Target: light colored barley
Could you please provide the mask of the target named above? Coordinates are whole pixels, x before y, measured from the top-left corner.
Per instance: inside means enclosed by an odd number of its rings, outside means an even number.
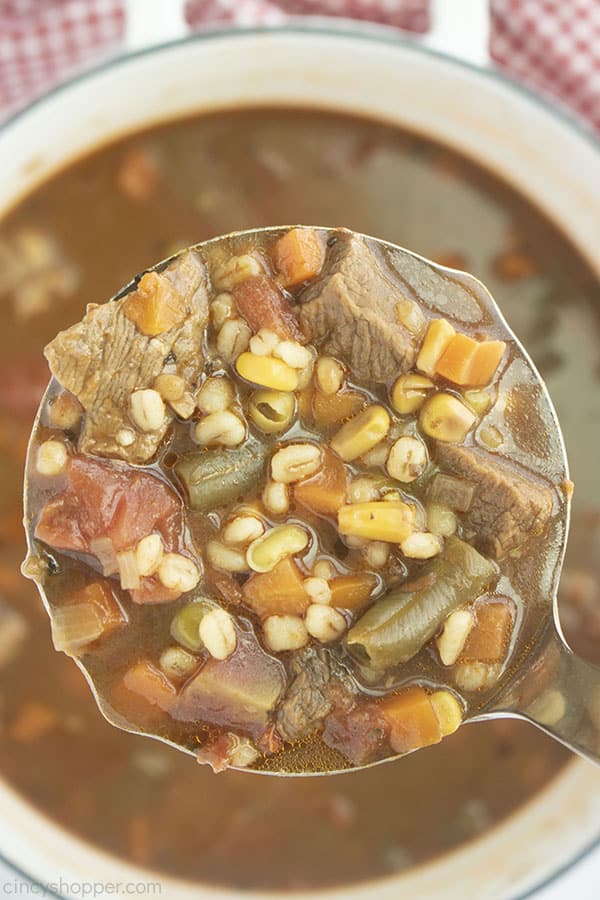
[[[183,679],[190,675],[198,667],[198,659],[181,647],[173,646],[166,648],[162,653],[159,660],[159,665],[161,669],[168,677],[176,680]]]
[[[314,366],[314,358],[311,353],[311,360],[306,366],[297,372],[298,380],[297,389],[301,390],[309,386],[312,378]]]
[[[380,494],[377,482],[373,479],[366,477],[358,477],[351,481],[349,489],[349,499],[351,503],[359,503],[375,501],[379,499]]]
[[[158,569],[163,557],[163,546],[160,534],[156,533],[152,533],[141,539],[135,549],[136,564],[140,575],[146,577],[153,575]]]
[[[316,379],[319,389],[324,393],[328,395],[332,395],[338,392],[341,388],[344,382],[345,373],[341,364],[335,358],[325,356],[319,358],[316,363]]]
[[[308,633],[313,637],[323,643],[327,643],[337,639],[346,631],[346,622],[342,614],[335,609],[329,606],[318,604],[312,604],[307,608],[305,622]]]
[[[267,647],[274,652],[279,652],[299,649],[308,643],[309,637],[304,621],[299,616],[287,615],[274,615],[266,618],[263,623],[263,633]]]
[[[369,542],[367,539],[354,535],[347,534],[349,535],[344,535],[343,539],[346,545],[351,549],[362,549],[366,547]]]
[[[163,426],[165,415],[165,407],[164,402],[157,390],[151,389],[144,389],[133,392],[130,399],[131,413],[131,417],[135,425],[143,432],[151,432],[159,430]]]
[[[383,442],[362,456],[361,460],[366,467],[375,468],[385,465],[389,452],[390,446],[387,442]]]
[[[390,552],[390,546],[388,543],[380,541],[370,541],[365,550],[365,555],[368,565],[374,568],[382,568],[388,563]]]
[[[171,407],[180,418],[186,420],[190,418],[194,412],[196,407],[196,402],[195,398],[191,392],[186,391],[179,400],[170,402]]]
[[[237,447],[244,441],[246,434],[245,425],[236,414],[228,410],[211,413],[201,420],[195,425],[193,437],[196,443],[206,446],[215,445],[230,447]]]
[[[306,443],[302,444],[291,444],[277,451],[271,459],[271,474],[274,481],[286,484],[295,482],[315,474],[321,465],[321,451],[316,445]]]
[[[560,690],[553,688],[547,689],[530,704],[526,711],[533,719],[542,725],[550,727],[556,725],[565,715],[567,711],[567,703],[564,695]]]
[[[423,441],[418,438],[410,436],[402,436],[391,447],[386,464],[388,474],[394,479],[403,483],[409,483],[420,477],[427,466],[428,459],[426,447]]]
[[[261,356],[268,356],[272,355],[275,349],[279,344],[281,340],[277,334],[268,328],[264,328],[259,330],[257,334],[250,339],[249,346],[250,351],[256,355]]]
[[[456,533],[458,525],[456,514],[450,508],[436,504],[429,504],[426,511],[427,519],[427,529],[434,534],[444,537],[448,537]]]
[[[260,757],[260,753],[257,748],[253,745],[249,738],[230,733],[228,736],[232,742],[232,748],[229,753],[229,765],[238,768],[245,768],[253,764]]]
[[[215,540],[210,540],[206,545],[205,551],[208,562],[213,566],[231,572],[243,573],[249,571],[249,567],[247,563],[245,553],[235,548]]]
[[[237,637],[233,619],[227,611],[222,609],[213,609],[202,618],[199,627],[199,635],[206,649],[213,658],[220,660],[225,660],[235,651],[237,644]]]
[[[275,516],[283,515],[288,512],[290,504],[289,491],[286,484],[269,480],[266,484],[262,494],[262,501],[266,509]]]
[[[131,446],[135,441],[135,432],[128,428],[122,428],[117,432],[116,437],[116,441],[120,446],[125,448]]]
[[[336,574],[335,568],[329,560],[325,559],[318,559],[314,564],[312,568],[312,575],[315,577],[325,579],[327,580],[333,578]]]
[[[245,515],[236,517],[225,526],[222,535],[224,541],[229,544],[245,545],[259,537],[264,533],[264,526],[261,520],[255,516]]]
[[[455,682],[460,691],[473,692],[491,687],[497,680],[501,670],[501,666],[479,662],[466,662],[456,666],[454,673]]]
[[[46,476],[57,476],[65,470],[67,464],[68,458],[67,448],[63,442],[55,439],[49,439],[41,444],[38,448],[36,456],[36,469],[39,474]]]
[[[164,401],[169,403],[178,401],[182,398],[185,391],[185,382],[183,378],[177,374],[167,373],[163,372],[155,378],[153,386],[155,390],[157,390]]]
[[[461,654],[470,633],[474,626],[474,618],[470,610],[456,610],[446,618],[441,634],[436,638],[436,642],[441,662],[446,666],[454,665]]]
[[[231,257],[215,267],[212,273],[212,283],[217,290],[228,291],[232,290],[236,285],[241,283],[251,277],[261,274],[263,268],[257,258],[249,254],[244,254]]]
[[[297,342],[292,340],[285,340],[278,343],[273,351],[273,355],[277,357],[293,368],[298,370],[302,370],[310,364],[312,360],[312,355],[310,351]]]
[[[427,532],[413,532],[400,545],[403,555],[410,558],[421,559],[429,559],[438,554],[442,548],[442,541],[440,537]]]
[[[217,338],[217,350],[221,357],[228,362],[233,362],[239,355],[247,350],[251,336],[251,330],[245,321],[240,318],[233,318],[225,321],[218,333]]]
[[[79,425],[83,411],[82,407],[78,400],[72,395],[65,391],[61,393],[52,400],[48,412],[50,424],[57,428],[65,430],[70,430],[75,428]]]
[[[332,597],[332,592],[327,580],[323,578],[313,576],[304,579],[304,589],[311,599],[312,603],[330,605]]]
[[[168,553],[163,556],[158,569],[158,576],[160,581],[167,589],[184,593],[194,589],[197,585],[200,579],[200,570],[194,561],[187,557],[177,553]]]
[[[228,409],[232,404],[234,397],[234,390],[230,381],[224,377],[208,377],[197,394],[197,406],[201,413],[205,414],[209,414],[222,411]]]
[[[235,304],[231,294],[226,292],[221,292],[210,305],[210,314],[211,322],[218,331],[227,320],[236,317],[236,311]]]

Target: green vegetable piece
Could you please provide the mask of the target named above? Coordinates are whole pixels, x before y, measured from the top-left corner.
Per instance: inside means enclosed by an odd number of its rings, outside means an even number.
[[[202,599],[188,603],[179,609],[172,620],[170,632],[174,640],[187,649],[196,652],[202,650],[204,646],[199,634],[199,627],[202,620],[209,611],[218,605],[209,600]]]
[[[244,495],[258,485],[265,467],[267,450],[257,443],[236,449],[201,450],[182,457],[175,467],[175,472],[187,491],[190,508],[196,511],[208,511],[231,502]]]
[[[393,591],[385,596],[365,613],[348,633],[346,643],[352,651],[361,648],[376,668],[383,669],[409,661],[433,637],[449,614],[457,608],[476,599],[489,585],[496,573],[495,566],[468,544],[455,537],[449,537],[442,552],[425,570],[435,580],[428,586],[414,592]]]

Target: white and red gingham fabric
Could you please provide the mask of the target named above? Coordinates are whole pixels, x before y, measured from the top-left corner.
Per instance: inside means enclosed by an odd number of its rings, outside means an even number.
[[[489,0],[491,8],[490,54],[495,64],[526,84],[569,105],[600,133],[600,0]],[[0,0],[0,118],[84,67],[119,51],[124,40],[127,0]],[[280,24],[289,15],[339,16],[387,24],[415,33],[425,33],[429,26],[429,0],[187,0],[186,19],[192,28],[220,25]]]

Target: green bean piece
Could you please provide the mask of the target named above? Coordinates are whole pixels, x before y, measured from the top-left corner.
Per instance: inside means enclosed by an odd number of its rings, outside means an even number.
[[[449,537],[442,552],[423,572],[432,576],[432,584],[413,592],[394,591],[386,595],[363,615],[348,633],[346,643],[351,651],[363,651],[375,668],[384,669],[409,661],[432,638],[452,611],[480,596],[489,585],[497,571],[493,563],[481,555],[470,545],[454,537]]]
[[[208,511],[225,505],[241,497],[258,486],[265,467],[267,450],[257,443],[237,449],[199,450],[182,457],[175,467],[175,472],[187,491],[190,508],[196,511]]]

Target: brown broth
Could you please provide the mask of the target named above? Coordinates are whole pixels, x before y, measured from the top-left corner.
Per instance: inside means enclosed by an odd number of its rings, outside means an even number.
[[[597,568],[600,516],[593,499],[595,450],[600,440],[600,393],[597,389],[599,285],[565,239],[540,214],[506,186],[446,149],[383,124],[326,113],[273,110],[251,110],[211,115],[159,128],[98,151],[40,187],[0,224],[0,243],[28,227],[50,234],[80,274],[74,295],[25,320],[14,318],[15,295],[0,294],[6,310],[1,341],[4,365],[18,369],[26,381],[43,382],[38,361],[43,343],[82,314],[84,303],[108,297],[131,276],[177,247],[238,228],[299,222],[348,226],[390,240],[450,264],[462,263],[488,286],[547,380],[564,430],[577,489],[564,595],[568,636],[589,656],[600,626]],[[33,410],[31,402],[21,417],[4,411],[0,423],[0,453],[3,465],[0,511],[0,591],[30,623],[22,653],[2,671],[0,694],[0,772],[36,806],[79,835],[137,863],[191,879],[242,888],[314,888],[384,876],[448,850],[489,828],[548,782],[570,755],[530,726],[505,721],[466,727],[441,745],[385,767],[338,778],[303,781],[258,778],[234,772],[216,776],[166,748],[118,732],[103,721],[75,664],[52,651],[47,618],[32,587],[16,574],[25,549],[20,529],[20,484],[24,448]],[[147,200],[131,200],[115,186],[125,154],[138,147],[155,158],[161,173],[157,190]],[[17,723],[31,703],[42,704],[56,715],[33,737]]]

